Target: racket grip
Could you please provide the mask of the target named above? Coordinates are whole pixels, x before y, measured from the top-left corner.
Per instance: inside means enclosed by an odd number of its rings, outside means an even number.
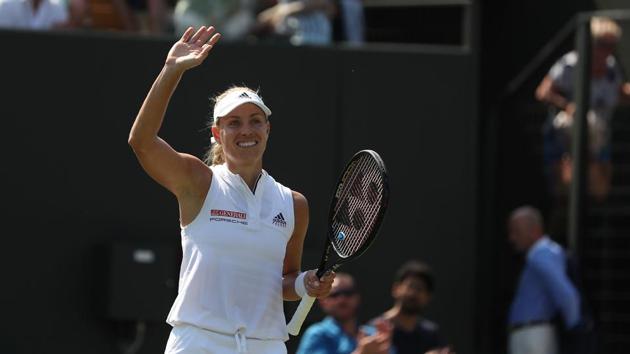
[[[307,316],[316,298],[307,295],[302,298],[298,307],[290,321],[287,326],[288,333],[296,337],[299,333],[303,323]]]

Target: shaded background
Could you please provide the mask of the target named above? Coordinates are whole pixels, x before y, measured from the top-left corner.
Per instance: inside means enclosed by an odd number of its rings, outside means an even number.
[[[175,149],[202,156],[209,141],[206,126],[211,96],[236,83],[258,88],[273,112],[272,131],[264,167],[280,182],[308,196],[312,216],[302,264],[315,267],[319,259],[330,193],[340,170],[353,153],[366,147],[378,151],[386,162],[391,178],[391,203],[379,240],[360,260],[341,269],[355,274],[363,292],[362,320],[368,320],[391,306],[389,290],[394,270],[409,258],[421,259],[433,267],[438,285],[426,317],[440,324],[443,334],[459,353],[503,353],[505,346],[505,316],[521,263],[505,242],[504,219],[511,208],[528,202],[548,211],[540,153],[539,127],[544,117],[544,107],[533,103],[533,89],[554,59],[573,46],[570,37],[514,93],[507,95],[504,89],[546,42],[577,12],[618,5],[605,2],[556,0],[463,2],[464,6],[367,7],[368,38],[376,42],[396,42],[408,44],[371,44],[361,48],[336,47],[316,48],[221,43],[202,66],[187,73],[172,99],[161,134]],[[1,128],[4,244],[0,264],[4,276],[0,300],[5,320],[0,325],[3,353],[117,353],[132,340],[137,316],[147,319],[145,339],[139,353],[162,353],[170,328],[163,322],[175,295],[180,254],[177,201],[143,172],[127,143],[128,132],[145,95],[161,67],[173,39],[86,33],[41,33],[0,31]],[[137,250],[150,250],[156,259],[153,266],[129,262],[130,254]],[[317,308],[309,315],[308,324],[322,317]],[[297,346],[296,338],[288,343],[289,353]],[[289,316],[296,304],[286,304]],[[618,349],[628,343],[620,339]]]
[[[307,195],[311,206],[311,221],[304,259],[305,266],[314,268],[319,258],[331,189],[345,162],[359,149],[370,148],[379,152],[388,164],[392,187],[391,207],[382,229],[382,236],[360,262],[344,268],[357,274],[358,281],[366,286],[364,316],[375,316],[389,307],[389,286],[395,268],[408,258],[419,257],[434,265],[439,282],[436,296],[442,300],[431,311],[441,322],[448,337],[463,352],[472,347],[474,284],[474,231],[475,227],[476,125],[475,74],[473,56],[464,50],[399,52],[371,50],[253,47],[220,44],[204,65],[186,74],[172,100],[161,135],[177,149],[201,156],[208,143],[208,130],[204,130],[210,105],[207,97],[237,82],[257,88],[274,111],[265,167],[277,180]],[[128,131],[144,96],[161,66],[172,41],[56,34],[1,33],[0,42],[17,55],[3,56],[2,67],[29,71],[28,76],[5,75],[3,97],[11,97],[1,107],[5,123],[2,144],[6,154],[3,180],[10,205],[3,214],[7,218],[4,269],[15,269],[4,279],[12,291],[2,293],[3,303],[15,304],[5,309],[4,333],[10,333],[11,352],[38,353],[58,348],[67,353],[79,352],[110,353],[117,337],[124,341],[130,323],[108,320],[108,302],[126,301],[124,296],[108,293],[102,298],[97,295],[117,284],[108,282],[108,253],[97,251],[118,240],[137,241],[140,246],[160,240],[178,251],[178,217],[176,200],[143,172],[127,144]],[[141,353],[162,351],[168,334],[165,323],[148,326],[149,337]],[[141,278],[130,281],[151,287],[151,279]],[[11,328],[27,328],[36,323],[37,331],[16,331]],[[158,318],[165,316],[170,304],[167,300]],[[123,271],[118,276],[133,277]],[[448,315],[456,308],[457,317]]]

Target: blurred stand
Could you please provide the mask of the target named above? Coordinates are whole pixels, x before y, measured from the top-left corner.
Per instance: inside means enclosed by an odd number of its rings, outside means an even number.
[[[501,146],[497,178],[502,181],[497,193],[506,193],[499,199],[505,209],[514,203],[530,203],[540,206],[550,218],[551,234],[562,244],[568,245],[576,259],[586,294],[585,300],[593,310],[602,345],[601,351],[607,353],[624,353],[629,343],[622,334],[630,330],[628,323],[624,320],[630,313],[627,281],[623,281],[630,262],[630,244],[626,236],[630,228],[629,217],[630,194],[625,192],[630,155],[625,147],[630,142],[627,125],[628,108],[622,107],[613,110],[609,121],[612,139],[611,154],[615,168],[608,196],[602,200],[588,196],[585,191],[592,176],[588,163],[593,144],[597,146],[597,134],[588,128],[597,127],[596,117],[588,118],[589,104],[585,97],[589,97],[591,66],[588,61],[591,51],[590,19],[594,16],[609,17],[623,24],[630,19],[630,11],[617,10],[583,13],[567,22],[507,86],[497,107],[497,146]],[[535,102],[532,96],[540,77],[544,76],[550,62],[573,48],[578,48],[577,56],[588,60],[578,61],[573,76],[576,80],[572,84],[577,111],[571,128],[572,156],[580,161],[569,166],[571,186],[562,199],[548,192],[548,184],[542,168],[543,155],[541,129],[546,116],[545,107]],[[527,183],[526,190],[518,191],[509,188],[516,183]],[[614,54],[627,58],[629,53],[625,50]],[[575,32],[575,42],[570,41]]]

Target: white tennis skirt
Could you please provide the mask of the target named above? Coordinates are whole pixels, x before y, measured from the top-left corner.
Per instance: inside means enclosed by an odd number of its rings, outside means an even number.
[[[171,330],[165,350],[165,354],[239,354],[243,353],[252,354],[287,354],[286,346],[282,340],[266,340],[247,338],[241,333],[236,333],[233,335],[227,335],[203,329],[190,325],[177,325]]]

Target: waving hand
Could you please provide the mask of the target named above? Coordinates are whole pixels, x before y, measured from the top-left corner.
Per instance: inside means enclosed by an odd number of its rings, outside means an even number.
[[[170,99],[183,74],[189,69],[201,64],[221,37],[212,26],[202,26],[195,32],[193,28],[188,28],[181,38],[174,44],[168,53],[165,64],[148,93],[132,127],[128,141],[146,172],[159,183],[175,194],[178,198],[182,212],[182,220],[187,220],[189,214],[195,214],[194,210],[196,205],[193,197],[199,190],[208,189],[207,180],[212,177],[207,166],[195,156],[177,152],[164,140],[157,135],[159,131]]]
[[[194,29],[190,26],[182,36],[173,46],[168,53],[166,61],[166,65],[171,66],[180,70],[184,71],[199,65],[204,61],[208,54],[221,37],[220,33],[215,33],[214,27],[201,26],[193,35]]]

